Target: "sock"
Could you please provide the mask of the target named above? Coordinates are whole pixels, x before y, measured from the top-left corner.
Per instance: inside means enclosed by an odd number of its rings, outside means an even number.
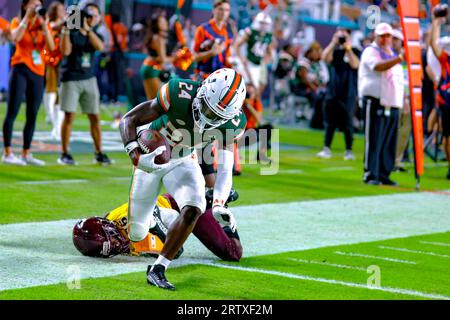
[[[55,121],[54,123],[55,113],[55,109],[56,97],[56,93],[52,92],[49,92],[45,94],[47,97],[47,105],[45,108],[47,112],[47,118],[48,116],[53,125],[53,129],[55,126]]]
[[[59,136],[61,134],[61,130],[62,124],[64,117],[64,112],[63,112],[60,110],[61,108],[59,104],[55,104],[57,105],[54,105],[54,109],[53,117],[52,122],[53,120],[53,126],[56,130]]]
[[[43,103],[45,108],[46,117],[46,121],[50,121],[51,123],[53,116],[51,100],[52,98],[52,93],[44,93],[43,99]]]
[[[157,259],[154,263],[151,269],[152,270],[155,265],[162,265],[167,269],[171,262],[171,260],[166,259],[164,256],[160,255],[159,255]]]

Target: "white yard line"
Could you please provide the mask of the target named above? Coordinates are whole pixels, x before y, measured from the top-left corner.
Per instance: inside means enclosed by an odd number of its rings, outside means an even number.
[[[376,256],[364,254],[348,252],[335,251],[334,253],[340,255],[346,256],[361,257],[366,258],[375,259],[392,262],[399,263],[416,265],[416,262],[412,261],[397,259],[393,258]]]
[[[438,246],[450,247],[450,244],[448,243],[436,242],[420,241],[420,243],[424,244],[428,244]]]
[[[332,246],[352,244],[450,231],[450,213],[447,195],[414,192],[402,194],[313,201],[232,207],[238,223],[238,228],[244,250],[244,257],[273,254]],[[67,280],[67,266],[75,265],[80,268],[81,278],[98,278],[144,270],[154,259],[117,256],[111,259],[96,259],[83,257],[74,248],[72,240],[72,231],[77,219],[47,222],[0,225],[0,291],[4,290],[62,283]],[[217,259],[194,237],[190,237],[184,247],[186,251],[177,263],[184,263],[188,258],[205,259]],[[90,215],[102,215],[103,212],[91,212]],[[112,207],[117,204],[112,203],[107,206]],[[416,264],[409,261],[403,263]]]
[[[276,271],[245,267],[241,267],[237,266],[227,265],[216,263],[205,263],[204,265],[226,269],[271,275],[294,279],[339,285],[356,288],[386,292],[397,294],[419,297],[423,298],[445,300],[450,300],[450,297],[442,295],[430,293],[426,293],[418,291],[399,288],[385,287],[370,287],[366,285],[358,283],[337,280],[324,278],[314,277],[303,275]]]
[[[450,255],[439,254],[437,253],[426,251],[411,250],[411,249],[395,247],[385,246],[381,246],[381,244],[378,248],[391,250],[403,252],[413,253],[425,255],[435,256],[437,257],[450,258]]]
[[[308,264],[312,264],[326,266],[340,268],[345,269],[349,269],[363,271],[367,271],[367,269],[362,267],[351,266],[347,265],[337,264],[323,262],[311,260],[298,259],[294,258],[287,258],[287,260]]]
[[[347,167],[329,167],[321,169],[319,170],[322,172],[331,172],[348,171],[352,171],[356,169],[357,168],[349,166]]]

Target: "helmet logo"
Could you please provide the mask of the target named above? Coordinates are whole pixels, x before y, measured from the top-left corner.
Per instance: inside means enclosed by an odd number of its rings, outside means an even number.
[[[103,248],[101,252],[101,254],[105,256],[109,256],[110,250],[110,243],[109,241],[105,241],[103,244]]]

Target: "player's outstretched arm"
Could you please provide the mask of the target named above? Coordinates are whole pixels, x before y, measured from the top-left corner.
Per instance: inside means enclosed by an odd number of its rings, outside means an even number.
[[[156,98],[140,104],[131,110],[121,119],[119,127],[122,140],[126,150],[130,157],[134,166],[138,165],[140,153],[139,152],[139,146],[137,142],[137,127],[147,124],[155,120],[165,113],[163,109],[158,102]]]

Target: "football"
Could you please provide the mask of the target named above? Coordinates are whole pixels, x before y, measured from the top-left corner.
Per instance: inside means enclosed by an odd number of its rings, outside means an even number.
[[[152,152],[159,147],[166,146],[166,150],[160,155],[155,158],[155,164],[164,164],[169,162],[171,157],[171,148],[164,136],[163,136],[157,131],[147,129],[142,131],[141,131],[138,137],[138,143],[141,149],[144,153],[148,154]]]

